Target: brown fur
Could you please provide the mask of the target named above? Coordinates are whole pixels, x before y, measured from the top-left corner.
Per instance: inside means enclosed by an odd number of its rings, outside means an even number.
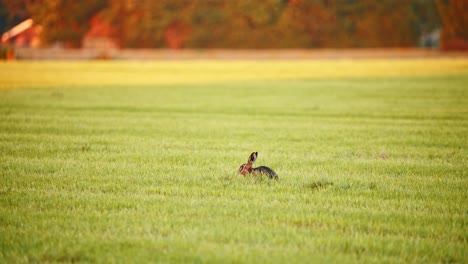
[[[238,172],[244,176],[248,174],[265,174],[271,179],[273,179],[278,180],[278,175],[271,169],[269,167],[263,166],[258,167],[254,168],[253,164],[256,160],[258,156],[258,152],[253,152],[249,157],[248,161],[246,164],[242,164],[239,169]]]

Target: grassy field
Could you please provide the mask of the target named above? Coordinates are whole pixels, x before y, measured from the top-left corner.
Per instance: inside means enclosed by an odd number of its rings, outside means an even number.
[[[395,60],[259,61],[99,62],[30,62],[0,63],[0,263],[47,262],[164,262],[283,263],[356,262],[467,263],[468,254],[468,59],[431,59]],[[260,152],[256,165],[267,165],[279,173],[280,181],[272,181],[260,176],[241,177],[236,171],[253,150]]]

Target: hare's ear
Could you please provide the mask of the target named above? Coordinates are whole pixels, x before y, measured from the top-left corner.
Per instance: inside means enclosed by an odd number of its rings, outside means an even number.
[[[256,160],[258,156],[258,152],[254,152],[249,156],[248,163],[254,163]]]

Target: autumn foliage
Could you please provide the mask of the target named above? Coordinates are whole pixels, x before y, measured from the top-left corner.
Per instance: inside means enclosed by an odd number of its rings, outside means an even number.
[[[466,8],[466,1],[442,0],[307,0],[264,0],[260,1],[238,0],[234,1],[228,0],[95,0],[70,1],[66,0],[17,0],[13,6],[11,1],[0,0],[4,8],[12,15],[21,7],[38,23],[44,27],[44,43],[53,43],[60,42],[72,47],[82,46],[84,36],[91,31],[106,31],[106,36],[123,48],[241,48],[329,48],[374,47],[409,47],[419,45],[421,35],[434,31],[442,26],[442,40],[446,43],[455,43],[466,42],[467,37]],[[101,29],[93,29],[94,25],[100,25]]]
[[[436,0],[437,7],[443,24],[443,28],[441,36],[442,40],[442,44],[441,48],[446,50],[461,49],[468,49],[468,1],[456,0],[446,1],[448,0]]]

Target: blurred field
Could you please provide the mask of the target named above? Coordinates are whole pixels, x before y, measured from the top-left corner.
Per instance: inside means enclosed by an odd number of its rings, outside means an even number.
[[[466,262],[468,249],[467,213],[468,165],[468,59],[451,59],[379,60],[274,61],[81,62],[20,62],[0,64],[0,263],[43,262],[231,262],[254,263],[336,262]],[[258,165],[268,165],[280,175],[278,183],[259,177],[241,177],[235,172],[253,150],[259,152]]]
[[[65,87],[140,86],[164,85],[177,84],[201,84],[240,81],[267,80],[287,80],[328,79],[345,78],[349,79],[362,78],[410,77],[427,76],[446,76],[464,74],[468,71],[468,59],[462,58],[448,59],[436,58],[434,59],[424,59],[388,60],[384,59],[342,60],[300,60],[228,61],[210,60],[176,61],[157,61],[145,62],[141,61],[95,62],[16,62],[0,64],[0,88],[38,88]]]

